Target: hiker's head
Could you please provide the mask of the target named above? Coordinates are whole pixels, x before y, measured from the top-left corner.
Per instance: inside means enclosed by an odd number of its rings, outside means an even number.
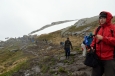
[[[107,18],[107,13],[105,12],[101,12],[99,15],[99,19],[102,18]]]
[[[105,11],[101,11],[103,12],[100,12],[99,17],[99,21],[100,25],[109,24],[111,23],[111,20],[113,17],[111,13]]]
[[[67,40],[69,40],[69,37],[67,37]]]
[[[94,35],[91,33],[88,35],[92,37]]]
[[[106,23],[107,13],[105,12],[101,12],[99,15],[99,21],[101,25],[102,25]]]

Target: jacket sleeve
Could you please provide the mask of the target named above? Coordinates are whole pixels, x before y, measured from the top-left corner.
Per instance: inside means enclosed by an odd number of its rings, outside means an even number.
[[[73,47],[71,41],[70,42],[71,49],[73,49]]]
[[[115,24],[112,28],[112,31],[114,31],[110,33],[114,36],[110,37],[103,37],[103,41],[102,39],[103,42],[112,46],[115,46]]]
[[[103,41],[102,39],[103,42],[112,46],[115,46],[115,37],[107,37],[103,37]],[[113,35],[115,36],[115,34]]]

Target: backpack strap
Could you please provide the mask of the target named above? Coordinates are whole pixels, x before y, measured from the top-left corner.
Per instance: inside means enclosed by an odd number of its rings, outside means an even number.
[[[99,31],[101,27],[100,25],[96,30],[94,37],[95,36],[96,36]],[[95,39],[94,49],[96,50],[96,41]],[[100,41],[97,43],[100,43],[101,39]]]
[[[99,26],[96,30],[95,34],[96,36],[99,30],[100,30],[101,26]]]

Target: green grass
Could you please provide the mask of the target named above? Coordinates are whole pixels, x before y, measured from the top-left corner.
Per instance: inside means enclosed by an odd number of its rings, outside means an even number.
[[[43,61],[40,61],[39,65],[41,69],[41,72],[44,73],[49,72],[47,71],[51,68],[49,67],[52,66],[56,64],[58,60],[56,59],[52,56],[49,56],[43,59],[41,60]]]
[[[2,74],[0,74],[0,76],[12,76],[13,73],[16,72],[21,69],[21,67],[25,65],[26,63],[26,61],[19,63],[18,65],[11,70]]]
[[[57,31],[47,34],[41,35],[36,39],[41,40],[47,39],[48,40],[49,40],[56,37],[56,35],[60,35],[61,31],[59,31],[61,30]]]
[[[8,51],[13,49],[18,46],[13,46],[15,47],[11,47],[5,48],[1,50],[0,51],[0,66],[4,67],[1,69],[3,69],[2,72],[4,74],[0,74],[0,76],[12,76],[13,73],[17,71],[21,68],[21,66],[25,64],[25,62],[23,59],[22,61],[18,63],[18,60],[22,60],[21,59],[25,58],[25,57],[22,51],[20,50],[16,51],[18,52],[14,52]],[[14,65],[14,63],[15,63],[15,64]],[[16,66],[15,67],[15,65],[16,65]],[[11,67],[11,68],[10,69],[10,67]],[[9,69],[8,70],[8,68],[9,68]]]
[[[60,66],[58,71],[62,73],[66,73],[68,72],[64,69],[66,68],[61,67]]]
[[[43,73],[45,73],[49,70],[49,66],[45,65],[43,65],[41,69],[42,74]]]
[[[21,51],[13,52],[5,51],[4,53],[0,55],[0,63],[9,62],[10,61],[11,62],[12,61],[13,62],[23,57],[23,52]]]

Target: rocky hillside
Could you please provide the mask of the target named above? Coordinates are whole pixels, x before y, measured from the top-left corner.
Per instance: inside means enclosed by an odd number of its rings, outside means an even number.
[[[94,19],[88,18],[87,18],[80,20],[73,25],[73,26],[63,29],[47,34],[43,34],[39,36],[34,35],[34,36],[25,36],[21,38],[13,38],[8,40],[4,42],[0,42],[0,76],[90,76],[91,70],[91,68],[86,66],[83,64],[84,58],[81,53],[82,53],[80,45],[83,40],[84,35],[88,34],[89,32],[93,32],[96,27],[98,26],[98,22],[96,18],[95,17],[91,17]],[[63,48],[64,47],[60,45],[60,42],[64,42],[66,39],[66,37],[69,37],[73,45],[73,50],[71,50],[71,55],[69,59],[66,59],[65,56]],[[115,18],[114,16],[113,22],[115,23]],[[85,22],[83,21],[84,19],[85,21]]]

